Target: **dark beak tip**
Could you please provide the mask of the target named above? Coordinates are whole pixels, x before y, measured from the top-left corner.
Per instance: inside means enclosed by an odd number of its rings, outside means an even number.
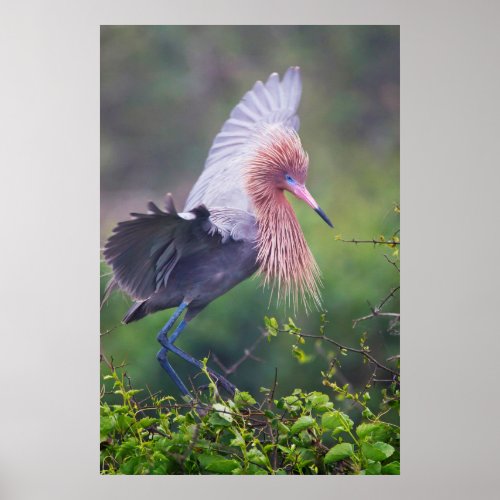
[[[334,228],[334,226],[333,224],[322,209],[319,207],[316,209],[315,210],[326,223],[332,228]]]

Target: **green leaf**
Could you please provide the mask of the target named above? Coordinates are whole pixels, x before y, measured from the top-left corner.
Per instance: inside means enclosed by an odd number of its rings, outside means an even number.
[[[389,457],[394,453],[395,449],[390,445],[386,443],[381,442],[377,442],[372,445],[368,443],[363,443],[362,448],[362,452],[365,457],[372,460],[376,461],[380,461],[385,459]]]
[[[125,433],[129,430],[130,426],[134,423],[134,420],[128,415],[123,414],[119,414],[116,418],[116,430],[124,434]]]
[[[197,457],[200,464],[204,470],[215,473],[222,474],[229,474],[239,465],[237,461],[233,459],[227,459],[219,455],[214,455],[202,454]]]
[[[247,392],[243,392],[237,391],[234,398],[234,403],[239,407],[243,407],[250,406],[254,404],[256,404],[256,400]]]
[[[230,428],[231,432],[234,434],[235,438],[230,441],[230,446],[240,447],[240,448],[245,446],[245,441],[240,433],[234,428]]]
[[[306,429],[311,427],[315,424],[315,420],[313,417],[309,416],[303,416],[299,418],[298,418],[292,426],[291,428],[291,432],[292,434],[296,434]]]
[[[311,449],[307,448],[298,448],[297,450],[299,459],[298,464],[299,466],[303,467],[310,464],[314,463],[315,459],[315,454]]]
[[[208,421],[209,424],[214,427],[228,427],[232,424],[229,421],[219,415],[219,413],[212,413],[209,418]]]
[[[268,460],[267,458],[261,451],[254,447],[255,448],[252,448],[248,451],[247,456],[248,461],[258,465],[267,466],[268,464]]]
[[[382,474],[393,475],[399,475],[400,473],[400,462],[398,461],[393,461],[388,464],[384,465],[381,470]]]
[[[287,396],[282,398],[283,404],[283,406],[287,409],[292,412],[299,410],[301,406],[301,402],[299,398],[294,395],[290,395],[292,396]]]
[[[136,454],[138,447],[138,442],[136,438],[130,438],[123,442],[118,448],[116,454],[116,458],[124,458]]]
[[[158,421],[157,419],[150,417],[145,417],[140,420],[139,421],[137,424],[139,428],[145,428],[150,427],[150,426]]]
[[[116,420],[114,416],[109,416],[105,417],[101,417],[100,420],[100,440],[103,441],[114,431]]]
[[[366,470],[366,474],[369,475],[379,475],[381,472],[381,466],[380,462],[376,461],[378,462],[373,462],[367,465]]]
[[[324,459],[325,464],[332,463],[349,457],[354,454],[353,444],[345,442],[336,445],[329,450]]]
[[[279,325],[277,321],[274,317],[269,318],[265,315],[264,320],[264,321],[268,335],[276,337],[278,333]]]
[[[289,434],[290,432],[290,428],[280,421],[278,421],[278,429],[281,434]]]
[[[244,474],[253,475],[267,475],[268,473],[266,469],[262,468],[262,467],[252,463],[249,463]],[[233,473],[234,475],[234,470]]]
[[[299,432],[298,436],[302,445],[306,447],[310,447],[312,442],[312,437],[310,433],[306,430]]]
[[[286,455],[288,455],[292,452],[291,448],[289,448],[278,443],[277,448],[281,451]]]
[[[339,429],[344,430],[350,430],[354,424],[352,420],[347,415],[342,412],[338,411],[334,411],[322,414],[322,424],[323,428],[330,430],[335,430]]]
[[[309,394],[307,399],[310,401],[311,405],[314,409],[325,407],[329,401],[329,396],[326,394],[324,394],[316,391],[310,394]]]
[[[362,416],[365,418],[373,418],[375,416],[371,410],[367,407],[362,411]]]
[[[212,404],[212,408],[217,411],[219,416],[224,419],[228,422],[231,423],[233,422],[233,418],[231,410],[226,406],[222,404],[218,403]]]
[[[120,471],[122,474],[129,475],[136,474],[140,473],[141,463],[141,457],[136,456],[138,457],[133,457],[122,463],[120,467]]]
[[[358,426],[356,430],[357,435],[363,440],[380,441],[384,442],[388,440],[392,433],[393,432],[391,426],[382,422],[376,423],[363,423]]]
[[[310,362],[313,358],[313,356],[309,355],[308,355],[301,349],[296,345],[292,345],[292,350],[293,354],[298,361],[299,363],[304,364]]]

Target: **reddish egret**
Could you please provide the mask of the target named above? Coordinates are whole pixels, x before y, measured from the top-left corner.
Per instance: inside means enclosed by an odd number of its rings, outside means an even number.
[[[290,67],[280,81],[277,73],[271,74],[265,84],[259,80],[235,108],[214,140],[201,175],[191,191],[183,211],[177,213],[170,193],[166,198],[164,211],[150,201],[147,213],[131,213],[132,218],[116,226],[104,249],[104,257],[115,273],[108,289],[118,286],[135,300],[123,320],[124,324],[138,320],[151,313],[173,307],[178,307],[156,338],[162,346],[156,358],[184,395],[190,396],[189,391],[166,357],[170,351],[200,369],[202,363],[177,347],[175,342],[188,323],[209,303],[258,271],[276,290],[278,296],[297,304],[298,299],[320,304],[319,271],[291,206],[283,191],[288,191],[308,204],[332,227],[331,222],[305,187],[309,159],[298,136],[299,120],[297,114],[302,88],[299,67]],[[229,393],[234,393],[235,386],[214,371],[208,370]],[[186,314],[171,336],[167,336],[184,309]]]

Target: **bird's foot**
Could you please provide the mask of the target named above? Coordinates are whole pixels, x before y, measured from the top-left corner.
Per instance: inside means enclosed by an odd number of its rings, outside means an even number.
[[[182,382],[172,368],[166,359],[166,352],[169,351],[174,353],[189,363],[201,370],[205,369],[204,364],[186,353],[177,347],[166,337],[159,337],[158,339],[163,348],[160,352],[164,354],[164,360],[160,360],[160,362],[164,368],[184,394],[190,395]],[[237,389],[235,385],[228,381],[226,378],[210,368],[207,368],[208,373],[215,383],[217,387],[221,387],[228,393],[231,398],[235,395]]]

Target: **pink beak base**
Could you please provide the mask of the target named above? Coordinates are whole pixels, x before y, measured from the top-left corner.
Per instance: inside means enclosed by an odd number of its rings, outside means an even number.
[[[309,192],[305,186],[306,185],[302,185],[296,184],[292,189],[295,196],[305,202],[318,213],[323,220],[331,227],[334,227],[332,223]]]

